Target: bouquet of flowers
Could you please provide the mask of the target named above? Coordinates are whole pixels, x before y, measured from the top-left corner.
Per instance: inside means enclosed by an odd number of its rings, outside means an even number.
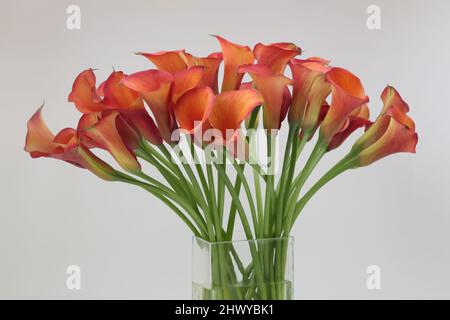
[[[253,49],[216,36],[222,52],[214,52],[205,57],[197,57],[183,50],[137,54],[151,61],[157,68],[129,74],[114,70],[107,79],[98,85],[93,69],[82,71],[76,78],[68,98],[82,114],[75,128],[64,128],[55,135],[47,127],[42,117],[42,107],[29,119],[25,149],[33,158],[44,157],[56,158],[90,171],[104,180],[122,182],[140,187],[164,202],[186,225],[199,241],[228,244],[215,250],[211,256],[211,285],[204,293],[206,298],[237,299],[281,299],[290,298],[283,283],[286,266],[287,244],[264,245],[255,241],[262,239],[286,239],[297,219],[312,196],[325,184],[344,171],[366,166],[390,154],[401,152],[414,152],[418,138],[413,120],[408,116],[409,106],[392,86],[387,86],[381,94],[382,110],[374,120],[369,120],[368,98],[359,78],[348,70],[330,65],[328,60],[316,57],[300,59],[301,49],[292,43],[257,44]],[[303,188],[316,166],[327,153],[337,148],[359,128],[360,135],[347,154],[307,190]],[[243,264],[233,245],[236,222],[241,224],[249,245],[251,261]],[[283,157],[277,157],[281,127],[287,117],[287,132]],[[296,167],[305,145],[312,140],[315,144],[303,168]],[[117,163],[113,166],[94,153],[97,148],[109,152]],[[151,178],[141,167],[143,161],[159,170],[160,176]],[[219,84],[219,74],[224,76]],[[281,169],[276,171],[278,161]]]

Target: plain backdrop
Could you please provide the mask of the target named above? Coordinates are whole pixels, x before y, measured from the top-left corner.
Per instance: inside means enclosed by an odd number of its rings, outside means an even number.
[[[1,107],[0,138],[1,149],[0,190],[0,298],[100,298],[175,299],[190,298],[191,235],[178,219],[161,203],[143,191],[117,183],[106,183],[87,172],[51,159],[32,160],[23,150],[27,120],[45,99],[44,115],[52,130],[75,125],[79,113],[66,101],[74,78],[80,71],[89,67],[98,68],[98,79],[104,79],[113,68],[130,72],[153,67],[146,59],[133,55],[135,51],[155,51],[185,48],[194,54],[203,55],[220,48],[211,34],[219,34],[235,42],[249,45],[282,41],[294,42],[303,48],[306,56],[320,56],[332,60],[332,64],[350,69],[361,78],[371,99],[372,119],[380,109],[380,94],[386,83],[396,86],[410,106],[420,136],[416,154],[399,154],[383,160],[369,167],[346,173],[322,189],[306,207],[293,232],[295,238],[295,297],[299,299],[320,298],[450,298],[450,141],[449,136],[450,2],[446,0],[415,1],[359,0],[333,1],[241,1],[166,1],[2,0],[0,4],[0,103]],[[70,265],[80,265],[82,272],[82,290],[68,290],[66,268]],[[368,265],[378,265],[382,272],[382,290],[368,290],[366,285]],[[68,30],[66,9],[73,3],[81,8],[81,30]],[[381,12],[381,30],[369,30],[366,25],[368,5],[379,5]],[[345,153],[351,145],[351,140],[336,152],[327,156],[313,176],[313,181]]]

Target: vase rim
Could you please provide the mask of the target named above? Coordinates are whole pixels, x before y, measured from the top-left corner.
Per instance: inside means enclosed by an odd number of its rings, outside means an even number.
[[[211,242],[200,237],[194,235],[192,236],[193,240],[201,241],[210,245],[214,245],[230,243],[247,242],[266,242],[281,240],[285,239],[284,240],[288,239],[288,241],[294,241],[295,237],[291,235],[282,237],[261,238],[251,239],[244,239],[228,240]]]

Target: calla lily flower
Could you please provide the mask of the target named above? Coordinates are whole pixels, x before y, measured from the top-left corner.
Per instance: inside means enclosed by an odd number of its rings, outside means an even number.
[[[215,96],[213,90],[209,87],[205,86],[203,87],[199,87],[192,89],[186,93],[179,99],[174,108],[175,116],[177,121],[181,128],[192,134],[196,132],[204,133],[205,129],[210,128],[209,120],[208,119],[214,106]]]
[[[73,102],[79,111],[83,113],[100,112],[105,110],[106,106],[102,102],[103,99],[100,95],[99,91],[96,87],[96,78],[94,73],[92,69],[87,69],[79,74],[73,83],[72,90],[68,97],[68,102]]]
[[[113,71],[105,82],[102,88],[104,98],[103,103],[111,109],[132,110],[139,110],[144,108],[143,100],[141,95],[138,92],[127,87],[120,82],[126,77],[124,73],[120,71]]]
[[[341,131],[346,122],[349,115],[356,109],[368,102],[368,98],[365,93],[364,89],[358,77],[346,70],[341,68],[334,67],[326,73],[326,80],[331,84],[332,90],[332,99],[329,111],[328,112],[320,127],[320,137],[329,143],[335,134]]]
[[[220,65],[223,59],[222,52],[215,52],[203,58],[196,57],[187,53],[186,55],[189,62],[189,67],[198,66],[203,67],[203,73],[201,81],[199,82],[199,86],[209,86],[214,92],[216,95],[218,92],[218,74]]]
[[[146,53],[142,52],[136,53],[145,57],[149,60],[160,70],[165,71],[171,73],[175,73],[184,70],[189,67],[189,63],[186,54],[185,50],[176,50],[172,51],[164,51],[153,53]]]
[[[346,125],[341,129],[341,131],[334,135],[329,145],[328,146],[327,151],[330,151],[340,146],[352,133],[358,129],[363,127],[367,127],[370,125],[369,116],[369,110],[366,104],[356,110],[348,117]]]
[[[256,88],[261,94],[263,98],[264,114],[264,127],[267,129],[279,129],[283,120],[286,115],[290,100],[290,95],[286,85],[292,84],[292,80],[283,75],[273,74],[268,66],[259,64],[257,65],[244,65],[239,68],[239,72],[245,73],[246,71],[250,75]]]
[[[121,83],[127,87],[140,93],[150,108],[154,116],[160,132],[163,139],[169,143],[173,143],[172,138],[172,133],[177,127],[173,112],[173,107],[181,96],[189,90],[197,86],[201,81],[203,74],[203,67],[197,66],[171,74],[167,72],[159,70],[149,70],[133,74],[122,79]]]
[[[274,74],[283,74],[285,70],[286,66],[290,60],[301,53],[301,49],[292,43],[274,43],[267,45],[261,44],[263,43],[258,43],[253,50],[255,56],[258,64],[268,65]]]
[[[83,131],[83,135],[87,136],[97,147],[107,150],[114,158],[121,167],[125,170],[133,173],[140,172],[141,167],[132,150],[139,146],[139,136],[120,116],[119,112],[113,111],[105,115],[93,126]]]
[[[215,37],[219,42],[222,49],[223,54],[224,66],[224,74],[221,93],[222,92],[239,89],[244,74],[239,72],[239,67],[246,64],[252,64],[255,59],[254,53],[252,51],[248,46],[244,46],[233,43],[221,37],[216,35]]]
[[[226,145],[226,142],[235,138],[235,135],[230,135],[229,132],[227,137],[227,130],[235,131],[239,128],[241,124],[252,111],[263,102],[263,97],[258,91],[248,88],[250,89],[233,90],[222,93],[216,97],[211,113],[209,117],[209,121],[213,128],[220,130],[222,134],[222,143]]]
[[[289,63],[293,77],[293,89],[292,104],[289,110],[288,120],[290,124],[297,124],[301,127],[303,131],[314,131],[317,126],[323,102],[329,94],[331,89],[329,84],[325,80],[325,73],[331,69],[327,66],[329,61],[319,58],[312,57],[305,60],[295,59],[291,59]]]
[[[119,110],[124,117],[146,139],[153,144],[158,144],[162,143],[162,139],[158,130],[153,120],[145,109],[141,97],[137,92],[129,89],[120,83],[125,77],[124,73],[115,71],[96,89],[96,84],[95,75],[92,69],[88,69],[79,74],[74,83],[68,100],[74,103],[78,109],[86,115],[92,114],[92,116],[83,116],[80,121],[83,122],[89,119],[91,122],[99,117],[100,113],[106,110]]]
[[[203,67],[202,79],[199,83],[199,86],[208,86],[212,88],[217,95],[218,91],[218,73],[220,64],[223,59],[221,52],[212,53],[206,57],[197,57],[182,50],[178,50],[174,51],[167,51],[155,53],[137,53],[144,56],[154,63],[156,67],[160,70],[175,74],[184,70],[197,66]]]
[[[27,124],[28,129],[26,137],[25,148],[32,158],[44,157],[53,158],[65,161],[78,167],[87,169],[99,177],[105,180],[111,181],[115,180],[115,170],[105,162],[96,156],[85,146],[81,143],[76,130],[71,128],[66,128],[60,131],[56,136],[49,130],[42,117],[42,106],[30,119]]]
[[[169,109],[170,103],[170,91],[174,77],[171,74],[164,71],[156,70],[146,70],[148,71],[137,72],[122,79],[122,83],[129,88],[138,92],[142,95],[147,104],[150,108],[153,114],[160,133],[164,140],[170,141],[172,132],[176,127],[173,118]]]
[[[202,80],[203,75],[204,67],[200,66],[196,66],[176,73],[173,77],[173,82],[170,94],[170,101],[172,105],[176,104],[178,100],[183,94],[197,86],[200,85],[200,81]]]
[[[381,113],[374,123],[368,129],[355,143],[352,149],[352,153],[357,153],[355,162],[355,166],[366,166],[390,154],[401,152],[408,152],[415,153],[415,149],[418,141],[418,136],[415,130],[415,125],[412,119],[405,114],[410,110],[408,106],[393,87],[386,87],[381,96],[384,105]]]
[[[102,92],[104,96],[103,103],[110,109],[119,111],[123,119],[124,119],[152,144],[161,144],[162,140],[161,136],[153,120],[145,109],[142,96],[137,90],[133,90],[123,84],[122,81],[127,77],[124,73],[119,71],[115,71],[107,79],[102,87]],[[146,84],[149,86],[152,84]]]

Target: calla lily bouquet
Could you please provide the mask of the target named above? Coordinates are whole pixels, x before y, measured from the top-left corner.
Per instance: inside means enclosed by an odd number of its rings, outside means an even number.
[[[25,148],[33,158],[42,157],[56,158],[88,170],[104,180],[123,182],[140,187],[157,197],[178,215],[195,236],[210,242],[225,242],[234,240],[236,222],[240,221],[247,240],[287,237],[300,214],[313,195],[325,184],[344,171],[366,166],[390,154],[401,152],[414,152],[418,138],[413,120],[408,116],[409,106],[392,86],[387,86],[381,94],[382,111],[373,121],[369,120],[368,98],[359,78],[348,70],[330,65],[328,60],[316,57],[300,59],[301,49],[292,43],[257,44],[254,48],[236,44],[216,36],[222,50],[200,58],[181,50],[137,54],[150,60],[157,68],[129,74],[114,70],[107,79],[98,85],[92,68],[81,72],[75,80],[68,99],[82,114],[75,128],[65,128],[55,135],[47,127],[42,117],[42,106],[29,120]],[[253,262],[244,268],[242,280],[251,283],[276,282],[283,277],[283,248],[261,249],[256,246],[252,248]],[[337,148],[359,128],[359,137],[344,157],[327,171],[308,191],[302,189],[319,161],[328,153]],[[239,278],[229,266],[240,259],[231,250],[217,254],[217,286],[222,288]],[[282,298],[280,290],[262,286],[251,291],[234,290],[220,292],[219,298]],[[286,117],[288,134],[283,157],[278,157],[281,169],[275,171],[280,130]],[[296,167],[305,145],[312,140],[315,144],[303,168]],[[94,153],[97,148],[110,152],[116,163],[113,167]],[[145,161],[159,171],[160,177],[150,177],[140,165]],[[222,82],[217,80],[223,74]]]

